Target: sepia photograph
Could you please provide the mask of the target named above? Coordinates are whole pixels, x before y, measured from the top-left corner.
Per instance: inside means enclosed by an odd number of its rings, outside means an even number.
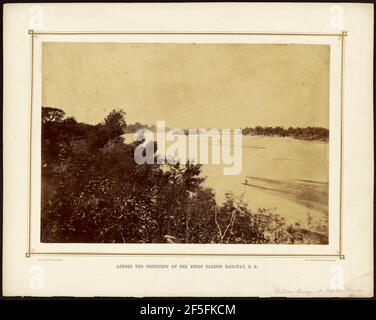
[[[253,313],[235,300],[282,298],[369,298],[374,296],[374,139],[373,95],[374,9],[372,4],[338,3],[184,3],[10,3],[3,6],[4,52],[3,169],[2,268],[2,295],[8,299],[58,299],[133,300],[138,306],[125,308],[128,315],[173,318],[192,316],[248,316]]]
[[[47,42],[42,42],[41,165],[41,219],[40,242],[45,243],[139,243],[252,244],[328,245],[329,216],[328,203],[329,177],[329,105],[330,45],[320,44],[188,43],[72,42]]]

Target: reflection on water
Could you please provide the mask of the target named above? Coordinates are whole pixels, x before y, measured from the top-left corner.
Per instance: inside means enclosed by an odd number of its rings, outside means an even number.
[[[327,225],[328,217],[328,143],[297,140],[288,138],[253,136],[245,136],[242,143],[247,147],[243,149],[241,174],[236,176],[223,176],[220,165],[206,165],[202,166],[203,175],[207,177],[205,184],[214,189],[219,200],[223,200],[226,193],[231,192],[239,196],[244,194],[244,198],[250,208],[256,211],[260,208],[273,209],[282,216],[290,223],[298,222],[302,225],[307,225],[309,216],[313,223]]]
[[[328,183],[299,179],[292,181],[284,181],[269,179],[247,176],[247,182],[244,184],[249,187],[257,188],[271,194],[277,194],[286,199],[294,201],[301,204],[308,209],[314,209],[326,214],[328,210],[328,205],[327,201],[328,197]]]

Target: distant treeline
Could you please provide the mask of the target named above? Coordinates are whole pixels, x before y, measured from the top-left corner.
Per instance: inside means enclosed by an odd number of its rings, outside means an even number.
[[[247,127],[242,130],[243,135],[258,135],[271,136],[292,137],[297,139],[317,141],[328,141],[329,137],[329,130],[325,128],[319,127],[306,127],[302,128],[298,127],[289,127],[288,129],[278,126],[273,127],[267,126],[264,127],[260,126],[254,127]]]
[[[138,131],[138,130],[145,129],[149,129],[153,131],[155,131],[156,128],[155,125],[151,125],[151,126],[144,124],[139,123],[141,122],[137,122],[133,124],[129,124],[123,129],[124,133],[134,133]]]
[[[286,129],[280,126],[270,127],[272,126],[258,126],[254,127],[247,127],[242,129],[243,135],[258,135],[269,136],[292,137],[298,139],[314,141],[323,141],[327,142],[329,139],[329,130],[325,128],[319,127],[290,127]],[[141,129],[148,129],[156,132],[156,127],[154,124],[150,126],[145,124],[141,124],[140,122],[135,122],[137,123],[127,125],[124,129],[124,133],[134,133]],[[192,129],[185,128],[180,131],[177,130],[175,134],[179,134],[180,132],[183,134],[188,135]],[[212,129],[197,129],[195,132],[196,134],[205,133],[209,132]],[[165,128],[168,132],[169,128]]]

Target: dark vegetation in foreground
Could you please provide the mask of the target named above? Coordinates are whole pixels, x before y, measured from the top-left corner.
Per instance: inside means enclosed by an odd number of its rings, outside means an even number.
[[[328,239],[323,233],[305,229],[296,224],[288,225],[279,215],[261,208],[258,212],[251,212],[241,198],[237,198],[229,194],[223,204],[216,203],[214,191],[203,186],[200,165],[188,164],[150,165],[137,165],[134,160],[134,151],[140,142],[125,143],[122,136],[126,127],[125,114],[122,110],[114,110],[100,124],[94,125],[79,123],[72,117],[67,117],[62,110],[54,108],[42,108],[42,212],[41,241],[63,243],[161,243],[165,242],[182,243],[252,243],[256,244],[279,243],[327,243]]]

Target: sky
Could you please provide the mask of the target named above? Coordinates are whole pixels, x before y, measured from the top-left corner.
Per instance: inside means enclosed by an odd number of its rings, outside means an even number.
[[[61,42],[43,42],[42,47],[42,105],[46,107],[54,107],[63,109],[67,115],[76,117],[77,121],[95,124],[101,122],[112,109],[125,109],[127,123],[139,122],[150,125],[159,120],[165,120],[168,128],[243,128],[247,126],[264,125],[290,127],[318,126],[328,128],[329,116],[329,65],[330,47],[325,45],[287,44],[173,44]]]

